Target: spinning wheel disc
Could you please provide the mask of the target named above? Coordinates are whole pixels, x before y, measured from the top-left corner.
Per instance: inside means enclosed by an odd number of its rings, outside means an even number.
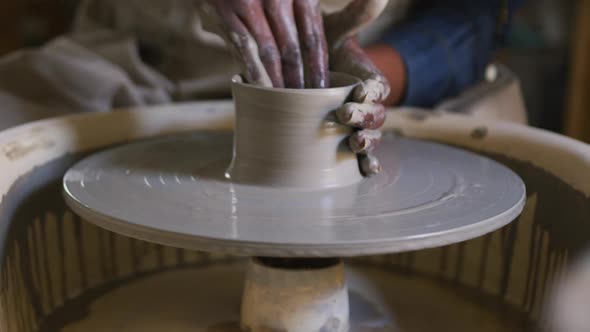
[[[133,237],[172,246],[250,256],[315,257],[336,257],[398,252],[439,246],[471,239],[499,228],[513,220],[522,210],[525,200],[525,188],[521,178],[499,163],[473,153],[440,144],[385,135],[382,143],[375,153],[382,163],[383,172],[354,185],[313,191],[291,190],[234,183],[224,177],[224,172],[230,161],[232,153],[232,132],[200,132],[124,145],[101,152],[84,159],[66,173],[63,183],[67,202],[74,211],[89,221],[107,229]]]

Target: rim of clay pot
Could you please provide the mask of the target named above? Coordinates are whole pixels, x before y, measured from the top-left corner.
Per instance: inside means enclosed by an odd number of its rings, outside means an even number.
[[[330,72],[330,83],[334,82],[338,83],[337,86],[326,88],[304,88],[300,89],[294,88],[282,88],[268,87],[247,83],[243,79],[241,75],[237,74],[232,77],[232,83],[249,89],[267,91],[275,93],[282,93],[312,95],[319,94],[324,95],[333,92],[338,93],[344,90],[350,89],[350,87],[361,83],[360,79],[352,75],[339,72]]]

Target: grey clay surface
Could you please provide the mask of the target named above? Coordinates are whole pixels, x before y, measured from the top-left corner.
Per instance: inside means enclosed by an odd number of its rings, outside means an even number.
[[[63,182],[67,203],[81,216],[102,227],[129,236],[172,246],[242,255],[271,256],[351,256],[406,251],[439,246],[462,241],[488,233],[512,221],[522,210],[525,199],[525,187],[520,178],[505,166],[476,154],[440,144],[385,135],[383,142],[375,152],[383,166],[383,173],[349,186],[313,190],[287,189],[232,183],[224,174],[232,156],[232,132],[199,132],[119,146],[93,155],[80,162],[68,171]]]
[[[233,79],[232,90],[235,106],[235,130],[233,159],[226,172],[233,182],[256,184],[267,186],[298,188],[321,188],[348,185],[362,180],[356,156],[345,144],[346,137],[352,133],[352,128],[338,124],[332,113],[348,100],[350,94],[359,81],[354,77],[339,73],[331,73],[331,89],[291,89],[269,88],[241,83],[238,77]]]

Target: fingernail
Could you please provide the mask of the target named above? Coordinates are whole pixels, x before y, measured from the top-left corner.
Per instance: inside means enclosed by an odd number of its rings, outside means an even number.
[[[385,87],[382,82],[380,82],[374,79],[370,79],[363,82],[361,91],[356,91],[355,97],[359,102],[366,103],[364,102],[372,103],[380,102],[383,97],[384,89]]]
[[[376,102],[380,100],[380,95],[378,92],[372,91],[368,91],[365,98],[365,102],[375,103]]]
[[[370,176],[378,174],[382,171],[382,167],[379,161],[375,156],[371,155],[363,155],[359,158],[361,158],[361,170],[365,176]]]
[[[365,151],[367,140],[366,138],[361,136],[362,135],[354,135],[350,137],[349,141],[349,145],[351,149],[354,153],[360,153]]]
[[[346,104],[338,110],[337,113],[338,118],[341,123],[347,125],[358,125],[363,121],[364,117],[363,113],[356,107],[351,104]]]
[[[350,137],[349,141],[349,145],[352,151],[356,153],[367,153],[371,151],[375,148],[379,141],[381,136],[381,132],[377,130],[363,130],[357,132]]]
[[[364,83],[361,83],[354,91],[354,100],[357,102],[364,103],[367,98],[369,92]]]

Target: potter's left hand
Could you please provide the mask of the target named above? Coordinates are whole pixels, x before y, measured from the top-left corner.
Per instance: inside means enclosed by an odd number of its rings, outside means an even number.
[[[386,7],[388,0],[352,0],[343,10],[324,17],[324,26],[328,41],[331,70],[350,74],[361,79],[362,83],[353,91],[353,100],[342,107],[336,112],[341,123],[358,129],[349,139],[349,145],[352,150],[359,155],[360,167],[365,175],[372,175],[380,172],[381,168],[379,161],[370,153],[379,143],[381,136],[380,128],[385,122],[385,108],[382,103],[389,95],[390,87],[386,78],[371,61],[354,38],[359,31],[374,20]]]

